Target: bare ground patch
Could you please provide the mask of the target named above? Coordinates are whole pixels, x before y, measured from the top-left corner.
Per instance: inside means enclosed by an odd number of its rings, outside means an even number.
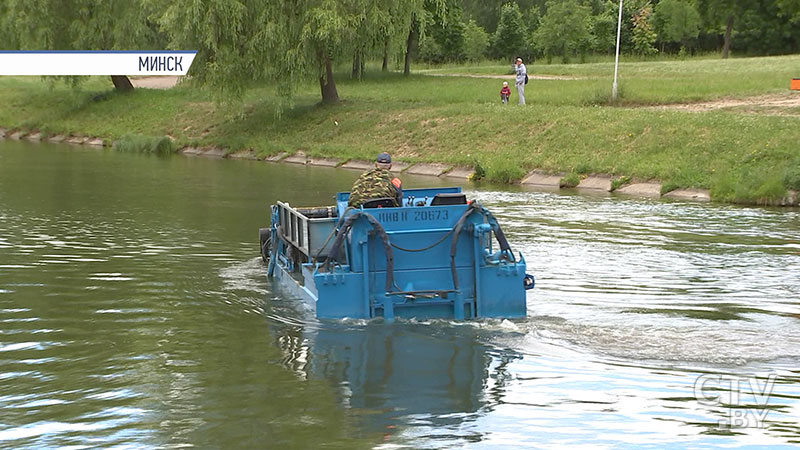
[[[140,77],[130,77],[132,84],[137,88],[162,89],[169,89],[173,87],[177,84],[179,77],[177,76],[144,76]]]
[[[702,112],[718,110],[728,110],[745,113],[771,115],[781,115],[800,116],[800,92],[795,92],[789,91],[785,93],[764,95],[745,98],[737,98],[721,99],[705,102],[670,104],[648,107],[648,109],[661,110],[671,110],[693,112]]]
[[[516,75],[510,74],[506,75],[490,74],[480,74],[458,73],[426,73],[423,71],[419,72],[427,76],[452,77],[485,78],[492,79],[497,79],[514,80]],[[557,75],[537,75],[529,73],[528,74],[529,79],[536,80],[579,80],[586,79],[585,77],[581,77]]]

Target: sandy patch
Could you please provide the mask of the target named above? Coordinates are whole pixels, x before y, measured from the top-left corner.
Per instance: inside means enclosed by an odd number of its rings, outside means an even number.
[[[511,74],[507,75],[489,74],[450,73],[428,73],[420,71],[424,75],[429,76],[452,77],[486,78],[493,79],[515,80],[515,75]],[[581,77],[557,75],[537,75],[528,73],[529,80],[579,80],[586,79],[585,77]]]
[[[177,76],[144,76],[142,77],[129,77],[135,88],[162,89],[169,89],[173,87],[177,84],[179,77]]]
[[[797,115],[797,111],[788,111],[792,108],[800,108],[800,92],[795,92],[789,91],[785,93],[765,95],[746,98],[730,99],[722,99],[704,102],[694,103],[669,104],[650,107],[650,109],[663,110],[673,110],[693,112],[701,112],[717,110],[730,109],[745,112],[782,115]]]

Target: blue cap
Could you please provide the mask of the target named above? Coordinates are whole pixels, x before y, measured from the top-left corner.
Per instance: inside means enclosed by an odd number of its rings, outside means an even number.
[[[387,163],[391,163],[391,158],[389,154],[385,152],[382,152],[377,156],[376,161],[378,163],[382,163],[386,164]]]

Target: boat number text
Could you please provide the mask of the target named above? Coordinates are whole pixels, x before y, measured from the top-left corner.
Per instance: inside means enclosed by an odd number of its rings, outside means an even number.
[[[448,220],[448,210],[419,210],[411,212],[414,221],[427,221]],[[403,212],[384,212],[378,213],[378,220],[382,222],[392,222],[405,221],[409,220],[409,212],[405,211]]]

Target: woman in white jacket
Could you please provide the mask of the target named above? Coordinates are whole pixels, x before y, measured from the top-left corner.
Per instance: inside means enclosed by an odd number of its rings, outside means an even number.
[[[525,103],[524,91],[525,87],[525,80],[527,72],[526,67],[523,63],[523,59],[518,57],[515,61],[516,82],[516,86],[518,94],[519,100],[519,105],[524,105]]]

